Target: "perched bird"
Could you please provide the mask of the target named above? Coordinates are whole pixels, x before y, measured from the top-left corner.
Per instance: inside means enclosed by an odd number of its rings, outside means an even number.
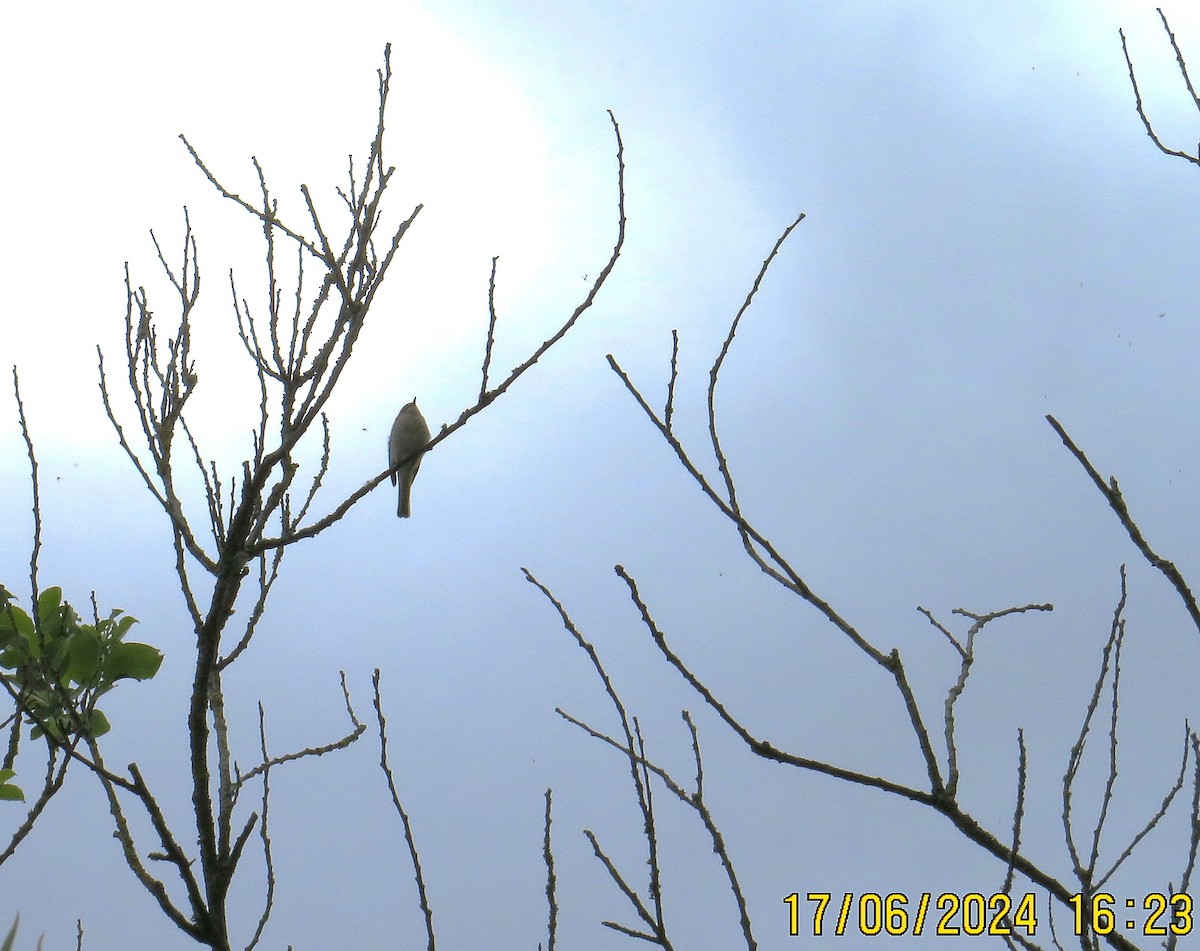
[[[409,403],[405,404],[394,421],[389,438],[389,466],[392,470],[390,477],[393,485],[399,484],[397,516],[403,518],[410,517],[410,496],[412,484],[417,474],[424,452],[424,448],[432,436],[415,399]]]

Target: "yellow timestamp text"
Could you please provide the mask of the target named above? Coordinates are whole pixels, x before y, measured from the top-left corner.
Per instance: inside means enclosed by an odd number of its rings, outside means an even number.
[[[802,914],[802,901],[798,892],[787,895],[789,935],[799,936],[805,923],[811,936],[858,934],[863,936],[935,934],[941,936],[1010,936],[1021,930],[1030,939],[1036,934],[1038,920],[1035,895],[1029,892],[1020,897],[998,892],[987,896],[980,893],[921,893],[911,899],[907,893],[843,893],[838,901],[830,892],[808,892],[804,900],[811,904],[811,917]],[[1148,937],[1191,934],[1194,924],[1192,898],[1186,894],[1149,893],[1140,899],[1118,899],[1108,893],[1073,896],[1068,900],[1074,914],[1075,935],[1094,934],[1104,936],[1122,928]]]
[[[1030,893],[1018,898],[1002,893],[986,896],[976,892],[962,894],[944,893],[935,896],[928,892],[919,894],[914,901],[906,893],[843,893],[838,903],[832,893],[809,892],[804,898],[814,906],[811,921],[811,935],[820,936],[830,933],[839,936],[849,933],[869,936],[931,933],[944,936],[971,935],[1012,935],[1017,928],[1029,935],[1035,934],[1037,924],[1035,896]],[[783,899],[789,907],[789,934],[797,937],[801,932],[801,901],[798,893],[792,893]]]
[[[1140,902],[1132,898],[1118,900],[1110,893],[1096,893],[1091,895],[1073,895],[1069,900],[1074,916],[1074,931],[1077,936],[1090,931],[1102,936],[1117,930],[1135,931],[1144,936],[1189,935],[1193,928],[1193,904],[1191,896],[1185,893],[1177,893],[1169,896],[1163,893],[1151,893],[1144,896]]]

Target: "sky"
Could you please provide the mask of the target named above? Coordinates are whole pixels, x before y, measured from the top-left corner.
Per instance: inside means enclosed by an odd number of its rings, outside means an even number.
[[[657,653],[613,565],[630,571],[670,642],[752,731],[784,749],[918,785],[921,765],[888,680],[813,610],[760,572],[607,366],[611,353],[659,407],[678,330],[677,430],[711,478],[703,400],[711,362],[774,241],[803,212],[741,327],[718,386],[719,425],[745,512],[817,592],[883,651],[900,650],[927,722],[938,723],[957,659],[917,606],[965,636],[956,606],[979,612],[1050,601],[1056,609],[989,625],[958,711],[963,804],[998,833],[1012,821],[1018,728],[1029,746],[1029,853],[1060,877],[1071,873],[1061,834],[1061,785],[1128,563],[1128,626],[1122,672],[1122,746],[1110,849],[1139,829],[1174,778],[1200,660],[1200,639],[1173,591],[1139,556],[1106,504],[1043,418],[1053,413],[1106,477],[1115,475],[1148,540],[1188,576],[1200,565],[1196,268],[1200,197],[1193,166],[1156,151],[1136,114],[1117,29],[1124,28],[1155,126],[1180,149],[1197,142],[1196,113],[1151,3],[563,3],[209,3],[202,8],[118,1],[106,5],[21,5],[0,40],[3,301],[0,305],[0,583],[26,598],[31,527],[28,470],[8,373],[16,363],[42,470],[42,583],[139,617],[137,635],[167,655],[159,677],[110,696],[109,763],[138,762],[177,828],[187,830],[185,715],[192,637],[173,572],[168,528],[118,447],[97,396],[97,344],[120,376],[125,263],[165,321],[173,312],[148,232],[178,253],[185,205],[198,238],[202,281],[195,422],[207,452],[231,471],[246,454],[257,407],[228,304],[230,268],[244,296],[261,301],[261,233],[206,183],[177,137],[182,132],[231,189],[252,192],[257,155],[285,212],[299,220],[301,183],[332,211],[348,157],[368,147],[385,42],[396,74],[384,152],[397,170],[387,215],[397,223],[423,202],[331,410],[334,459],[321,511],[383,470],[392,417],[415,394],[434,432],[476,398],[492,258],[498,254],[496,369],[515,367],[575,309],[616,239],[614,112],[625,143],[628,239],[614,274],[580,324],[504,397],[426,457],[404,522],[385,483],[328,533],[291,551],[254,644],[226,681],[241,763],[255,762],[258,701],[276,752],[327,743],[347,729],[338,676],[344,669],[360,719],[369,716],[371,670],[381,668],[395,767],[422,854],[441,947],[532,948],[545,939],[542,794],[553,787],[561,947],[628,947],[601,919],[635,923],[581,833],[591,828],[635,875],[645,867],[627,765],[554,713],[557,706],[609,732],[617,725],[594,671],[521,567],[550,587],[600,654],[659,762],[690,781],[690,741],[679,710],[694,713],[705,753],[707,793],[745,887],[760,948],[809,946],[786,933],[788,893],[996,892],[1005,870],[928,809],[752,757]],[[276,908],[262,947],[377,949],[424,944],[411,874],[369,733],[352,749],[274,771],[271,819],[278,871]],[[189,948],[122,864],[98,783],[77,769],[16,856],[0,868],[0,928],[21,912],[21,947],[72,948],[81,918],[88,949]],[[736,947],[737,918],[702,827],[660,791],[668,917],[679,947]],[[1113,881],[1117,895],[1141,897],[1179,879],[1184,824],[1176,811]],[[248,860],[233,903],[243,946],[258,917],[260,866]],[[1184,51],[1200,50],[1200,17],[1186,4],[1163,7]],[[873,943],[975,947],[981,939],[883,936]],[[0,842],[24,813],[0,807]],[[1096,781],[1077,806],[1096,809]]]

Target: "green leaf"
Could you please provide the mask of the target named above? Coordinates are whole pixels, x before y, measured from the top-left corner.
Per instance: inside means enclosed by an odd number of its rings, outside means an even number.
[[[0,782],[0,801],[24,801],[25,797],[22,789],[14,784]]]
[[[34,625],[29,615],[19,608],[10,606],[5,612],[11,619],[15,627],[16,634],[29,646],[30,654],[34,657],[40,657],[40,644],[38,639],[35,635]]]
[[[26,645],[22,643],[11,645],[0,653],[0,667],[7,669],[14,670],[28,663],[31,659]]]
[[[146,644],[134,643],[120,643],[113,646],[104,664],[104,675],[106,680],[113,681],[124,678],[143,680],[151,678],[157,673],[163,660],[163,655],[158,649]]]
[[[63,731],[61,725],[55,717],[44,717],[42,720],[46,727],[45,731],[41,726],[34,726],[31,731],[31,738],[35,740],[40,738],[44,735],[48,735],[55,740],[60,740],[64,739]]]
[[[56,585],[42,591],[37,600],[38,616],[43,620],[51,613],[57,612],[62,603],[62,589]]]
[[[44,590],[39,596],[37,602],[37,616],[45,638],[52,640],[57,638],[61,629],[62,615],[62,589],[56,586]]]
[[[21,610],[11,604],[11,594],[0,585],[0,644],[15,632],[15,627],[12,613]]]
[[[81,685],[94,683],[100,668],[101,642],[99,636],[90,631],[80,631],[70,642],[70,659],[66,674],[66,679]]]
[[[64,675],[55,678],[65,680],[65,673],[68,666],[68,656],[71,646],[72,638],[60,634],[53,639],[47,638],[46,648],[44,654],[44,663],[55,675]]]
[[[90,734],[93,738],[99,737],[110,731],[111,725],[102,711],[96,709],[91,712],[88,725]]]
[[[131,627],[138,622],[136,618],[129,616],[124,616],[116,623],[113,636],[118,640],[122,639]],[[115,618],[115,616],[119,611],[113,613]]]
[[[26,708],[40,715],[44,715],[56,708],[57,705],[51,693],[43,688],[29,688],[22,702]]]
[[[0,944],[0,951],[12,951],[19,924],[19,914],[18,914],[11,929],[2,944]]]

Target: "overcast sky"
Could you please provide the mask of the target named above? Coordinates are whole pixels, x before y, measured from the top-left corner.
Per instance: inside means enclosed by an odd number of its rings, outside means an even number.
[[[96,387],[96,344],[120,375],[125,261],[165,321],[174,314],[148,232],[177,254],[185,204],[197,233],[203,278],[195,417],[207,451],[230,472],[246,454],[257,409],[227,301],[230,267],[248,296],[259,291],[261,233],[207,185],[177,137],[182,131],[231,188],[253,192],[253,154],[297,223],[302,182],[332,209],[349,152],[364,156],[373,128],[377,70],[390,40],[396,79],[384,150],[397,171],[388,214],[395,223],[423,202],[331,411],[334,460],[322,511],[386,466],[385,436],[398,407],[416,395],[433,430],[475,400],[492,255],[499,255],[497,367],[506,371],[562,323],[606,259],[616,234],[614,111],[626,143],[628,239],[615,273],[579,326],[506,396],[425,459],[405,522],[386,483],[323,537],[292,550],[255,643],[226,681],[243,765],[256,757],[255,703],[262,699],[275,752],[325,743],[346,729],[337,671],[346,670],[360,718],[370,714],[370,671],[380,666],[400,783],[422,850],[441,947],[532,948],[545,937],[542,793],[554,787],[561,948],[628,948],[600,919],[636,924],[581,834],[592,828],[634,875],[644,868],[628,771],[617,756],[557,717],[555,706],[615,730],[601,685],[521,566],[552,588],[606,661],[657,758],[687,780],[691,756],[680,708],[697,714],[713,807],[747,891],[760,948],[809,946],[786,935],[787,893],[997,891],[1005,870],[927,809],[751,757],[658,656],[612,566],[627,566],[671,642],[737,715],[777,747],[918,785],[921,765],[889,681],[811,609],[760,573],[607,367],[610,352],[661,406],[674,328],[681,335],[677,428],[711,476],[702,401],[709,364],[772,243],[801,211],[731,352],[718,395],[719,421],[746,513],[814,587],[881,650],[901,650],[928,723],[938,724],[957,658],[916,607],[965,632],[950,612],[1053,601],[1055,612],[1010,618],[987,627],[960,711],[964,806],[1001,835],[1012,817],[1018,726],[1030,745],[1029,854],[1066,878],[1059,787],[1118,595],[1119,565],[1130,562],[1122,756],[1112,847],[1138,829],[1174,777],[1200,662],[1200,641],[1168,584],[1146,565],[1043,417],[1053,412],[1105,475],[1115,474],[1153,546],[1194,578],[1200,564],[1197,275],[1200,193],[1195,167],[1157,152],[1136,116],[1117,31],[1124,26],[1153,118],[1175,147],[1193,149],[1197,117],[1151,3],[825,3],[404,2],[105,4],[19,4],[0,38],[3,123],[0,340],[0,583],[27,598],[30,486],[8,373],[16,363],[42,467],[43,583],[138,616],[137,636],[167,654],[155,681],[122,685],[108,700],[110,765],[138,761],[189,848],[184,718],[193,638],[172,572],[169,534],[104,420]],[[276,909],[264,948],[416,948],[424,939],[402,840],[368,735],[349,751],[275,771],[271,822],[279,867]],[[0,930],[20,910],[23,947],[71,948],[80,917],[91,949],[190,948],[123,866],[98,785],[80,768],[0,875]],[[701,827],[662,795],[668,913],[681,947],[730,947],[738,922]],[[1121,897],[1163,890],[1182,867],[1180,812],[1112,884]],[[258,865],[249,861],[235,885],[243,944],[258,917]],[[1200,20],[1182,3],[1164,10],[1200,70]],[[0,840],[25,813],[0,807]]]

